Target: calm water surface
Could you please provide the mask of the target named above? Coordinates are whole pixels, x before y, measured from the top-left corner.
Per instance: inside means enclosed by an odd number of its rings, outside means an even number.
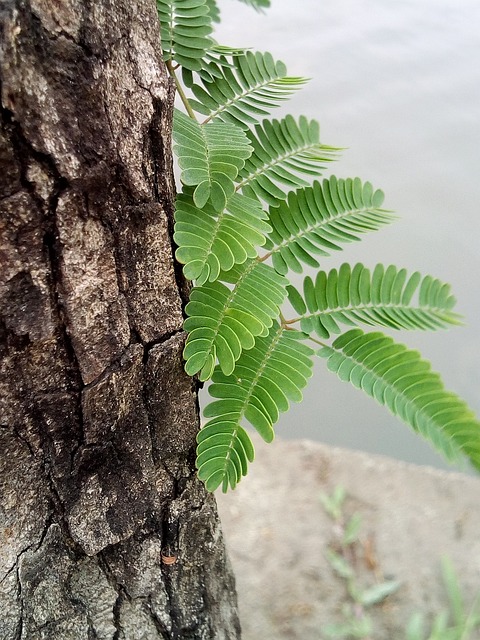
[[[448,387],[462,395],[480,415],[480,4],[479,0],[307,0],[272,0],[272,8],[264,16],[233,0],[220,0],[223,22],[217,31],[217,39],[223,44],[254,47],[286,62],[291,75],[305,75],[313,79],[288,105],[288,111],[319,119],[324,143],[347,148],[330,170],[339,177],[359,176],[386,191],[386,207],[395,210],[402,218],[390,227],[348,247],[324,263],[326,269],[346,261],[361,261],[370,266],[380,261],[431,274],[451,283],[458,300],[458,309],[465,317],[468,326],[434,334],[401,333],[400,340],[421,350],[443,374]],[[305,396],[305,401],[283,416],[276,431],[284,437],[307,437],[331,443],[385,454],[415,462],[444,466],[444,461],[385,410],[326,371],[321,360]]]

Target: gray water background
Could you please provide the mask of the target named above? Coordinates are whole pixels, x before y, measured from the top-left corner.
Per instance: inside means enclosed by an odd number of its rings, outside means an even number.
[[[359,177],[386,191],[385,206],[400,215],[398,222],[347,247],[321,264],[328,269],[345,261],[373,266],[378,262],[391,263],[450,281],[458,301],[457,309],[466,317],[466,326],[435,333],[401,332],[396,339],[421,351],[443,375],[447,388],[458,392],[480,415],[480,0],[288,0],[272,0],[272,7],[263,16],[235,0],[219,0],[223,20],[215,34],[220,43],[269,51],[287,64],[289,74],[311,77],[310,83],[289,102],[285,111],[319,119],[324,143],[346,148],[339,162],[333,164],[328,171],[340,177]],[[336,445],[389,455],[402,460],[448,468],[442,458],[383,408],[327,371],[322,360],[318,363],[302,404],[294,406],[277,424],[276,433],[287,438],[306,437]]]

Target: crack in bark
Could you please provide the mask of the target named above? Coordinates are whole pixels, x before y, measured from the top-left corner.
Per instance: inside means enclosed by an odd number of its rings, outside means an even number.
[[[170,640],[181,640],[178,630],[179,626],[178,614],[174,605],[174,589],[172,583],[172,574],[175,570],[175,565],[167,566],[162,563],[161,568],[162,576],[168,603],[169,617],[172,624],[172,628],[167,637]],[[154,619],[161,624],[161,621],[154,615]]]
[[[123,628],[121,624],[121,608],[124,597],[119,588],[117,591],[117,597],[114,604],[113,611],[113,623],[115,628],[115,632],[112,640],[120,640],[121,636],[120,634],[123,634]]]
[[[130,599],[130,598],[126,589],[117,583],[117,581],[114,576],[103,553],[100,553],[98,557],[98,564],[103,573],[106,577],[108,582],[117,595],[114,603],[112,612],[113,614],[113,624],[115,628],[115,633],[112,640],[120,640],[123,629],[121,622],[121,614],[122,604],[125,599]]]
[[[0,585],[4,583],[13,572],[16,571],[18,572],[18,563],[21,556],[27,551],[31,549],[34,545],[34,543],[30,543],[17,554],[16,559],[14,563],[7,571],[0,580]]]
[[[48,516],[43,530],[40,535],[39,540],[31,543],[25,547],[18,553],[17,553],[15,562],[0,581],[0,586],[12,573],[16,573],[17,595],[17,602],[19,603],[20,613],[15,634],[12,640],[21,640],[23,634],[24,618],[24,607],[23,588],[20,570],[20,566],[21,558],[31,550],[38,551],[41,547],[51,525],[53,521],[53,513],[51,512]]]
[[[35,451],[32,445],[29,441],[28,438],[20,433],[17,427],[13,427],[13,433],[15,437],[17,437],[20,441],[24,443],[28,449],[31,456],[35,458],[36,456]],[[0,425],[0,427],[4,428],[10,431],[10,427],[7,425]]]
[[[14,120],[14,114],[8,109],[2,106],[1,110],[4,121],[11,127],[13,152],[20,168],[20,183],[32,198],[43,215],[45,226],[43,241],[48,256],[49,272],[51,279],[50,291],[53,295],[51,306],[52,311],[58,310],[57,317],[57,325],[61,330],[64,347],[71,361],[72,370],[78,370],[78,361],[67,330],[58,291],[61,280],[61,274],[59,264],[61,253],[58,249],[58,228],[56,222],[56,209],[61,196],[70,186],[68,180],[59,172],[54,159],[51,155],[37,150],[24,133],[20,122]],[[28,170],[32,159],[44,169],[46,174],[52,178],[53,182],[47,202],[39,195],[34,183],[28,178]]]
[[[158,617],[153,610],[151,598],[149,598],[146,606],[148,607],[150,616],[162,640],[171,640],[172,636],[169,634],[169,630],[165,626],[165,625]]]
[[[19,569],[19,565],[17,561],[16,566],[17,588],[17,600],[20,605],[20,614],[17,627],[15,631],[15,635],[13,640],[21,640],[23,633],[24,608],[24,604],[22,592],[22,587]]]
[[[158,338],[147,342],[142,343],[144,346],[144,360],[145,364],[148,359],[149,354],[153,348],[157,346],[165,343],[172,338],[177,335],[184,333],[183,329],[181,328],[168,332],[167,332]]]

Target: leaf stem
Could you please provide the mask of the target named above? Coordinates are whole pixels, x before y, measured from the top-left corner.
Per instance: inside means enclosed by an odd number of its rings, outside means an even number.
[[[323,347],[329,347],[329,345],[314,338],[310,335],[309,334],[309,339],[313,342]]]
[[[274,252],[273,250],[262,256],[257,258],[258,262],[263,262],[267,260],[272,254]]]
[[[179,80],[175,72],[175,69],[178,68],[178,65],[174,68],[170,59],[166,63],[167,68],[171,77],[174,79],[177,91],[182,101],[188,114],[193,120],[198,121],[193,110],[190,105],[189,101]]]
[[[279,312],[280,326],[287,331],[295,331],[295,329],[287,325],[291,324],[291,321],[285,319],[281,311]]]

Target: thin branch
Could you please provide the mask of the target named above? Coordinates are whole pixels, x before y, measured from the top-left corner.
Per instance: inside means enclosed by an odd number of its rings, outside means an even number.
[[[183,103],[188,114],[193,120],[197,121],[196,115],[190,105],[189,101],[179,80],[174,70],[179,67],[178,66],[174,68],[172,64],[171,60],[166,62],[167,68],[171,77],[174,79],[177,91]]]
[[[310,335],[307,337],[313,342],[323,347],[329,347],[329,345],[318,340],[314,338]]]
[[[261,257],[258,257],[257,260],[259,262],[264,262],[273,254],[274,250],[273,250]]]

